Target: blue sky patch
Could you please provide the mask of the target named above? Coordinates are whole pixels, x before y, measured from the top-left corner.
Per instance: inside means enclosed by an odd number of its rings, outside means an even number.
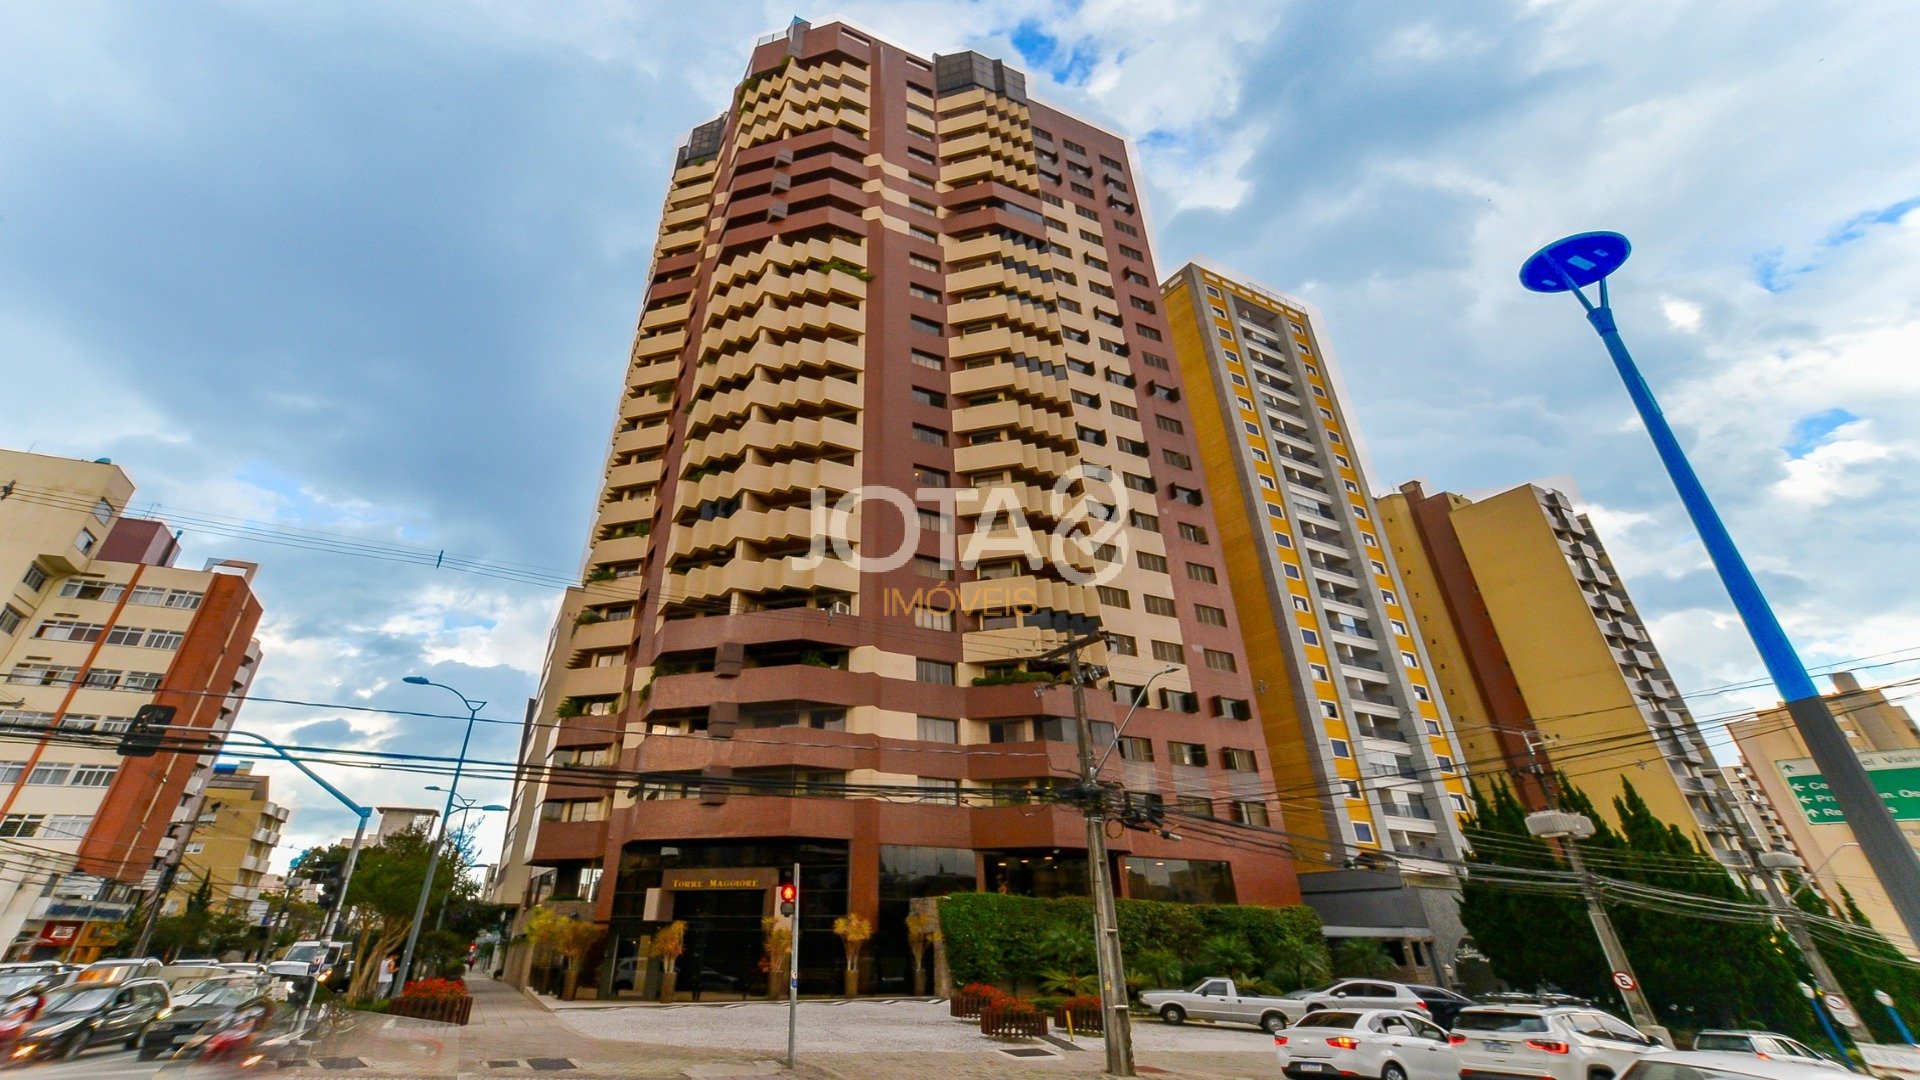
[[[1816,246],[1822,252],[1834,250],[1863,239],[1872,227],[1878,225],[1897,225],[1908,213],[1920,208],[1920,197],[1913,197],[1880,208],[1859,212],[1820,240]],[[1821,268],[1818,260],[1805,261],[1796,266],[1786,266],[1784,249],[1775,249],[1756,258],[1754,262],[1754,278],[1769,293],[1780,293],[1792,287],[1796,278]]]
[[[1012,44],[1027,63],[1043,70],[1056,82],[1063,85],[1082,85],[1089,76],[1097,57],[1093,49],[1084,43],[1064,49],[1059,37],[1042,29],[1037,20],[1027,20],[1016,26],[1010,38]]]
[[[1805,457],[1814,450],[1828,442],[1836,429],[1862,418],[1845,409],[1836,407],[1804,417],[1795,422],[1788,443],[1783,447],[1792,459],[1797,460]]]

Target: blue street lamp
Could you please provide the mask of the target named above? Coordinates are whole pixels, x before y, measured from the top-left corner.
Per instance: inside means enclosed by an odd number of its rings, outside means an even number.
[[[416,948],[441,853],[447,839],[449,824],[470,741],[479,711],[488,703],[469,699],[459,691],[421,676],[406,676],[402,681],[407,684],[438,687],[447,690],[460,698],[469,715],[459,754],[447,791],[446,807],[440,818],[438,834],[430,849],[429,859],[401,960],[395,970],[390,989],[391,996],[399,996],[409,978]]]
[[[1914,1037],[1901,1015],[1896,1009],[1892,996],[1881,990],[1876,989],[1873,995],[1877,1002],[1881,1004],[1888,1014],[1904,1041],[1910,1045],[1916,1045]]]
[[[1828,1015],[1827,1011],[1821,1002],[1818,990],[1805,983],[1797,983],[1798,987],[1811,1006],[1824,1031],[1837,1050],[1840,1062],[1845,1063],[1849,1058],[1848,1051]]]
[[[1608,299],[1607,277],[1624,263],[1632,249],[1624,236],[1607,231],[1574,235],[1547,245],[1527,260],[1520,273],[1521,284],[1534,292],[1572,292],[1604,343],[1688,513],[1797,728],[1910,937],[1920,941],[1920,861],[1895,822],[1821,696],[1721,520],[1619,334]],[[1597,284],[1597,303],[1582,290]]]

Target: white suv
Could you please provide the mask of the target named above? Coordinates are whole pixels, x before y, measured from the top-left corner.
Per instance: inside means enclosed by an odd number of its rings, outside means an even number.
[[[1510,1006],[1474,1006],[1462,1010],[1454,1021],[1451,1041],[1460,1065],[1460,1080],[1514,1080],[1518,1078],[1562,1080],[1616,1080],[1644,1054],[1667,1049],[1626,1023],[1594,1008]]]

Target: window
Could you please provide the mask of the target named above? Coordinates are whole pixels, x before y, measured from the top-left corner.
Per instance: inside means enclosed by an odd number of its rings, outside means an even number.
[[[1185,663],[1184,647],[1179,643],[1154,640],[1151,644],[1151,654],[1155,659],[1172,663]]]
[[[1160,573],[1168,573],[1168,562],[1164,556],[1146,552],[1136,552],[1136,564],[1143,569]]]
[[[102,624],[77,622],[71,620],[49,619],[44,621],[36,628],[33,638],[46,640],[93,642],[100,640],[105,628]]]
[[[1403,622],[1399,620],[1389,620],[1393,633],[1398,636],[1409,636],[1409,631],[1407,625]]]
[[[608,799],[558,800],[542,803],[540,819],[550,822],[580,822],[601,820],[606,817]]]
[[[65,786],[68,782],[73,767],[69,764],[43,764],[34,768],[28,777],[26,782],[31,785],[54,786]]]
[[[37,835],[45,819],[43,815],[31,814],[9,814],[0,819],[0,837],[31,837]]]
[[[1205,529],[1199,526],[1184,522],[1178,524],[1178,531],[1181,538],[1194,543],[1205,544],[1209,542]]]
[[[910,355],[911,361],[916,365],[935,370],[944,370],[945,362],[941,357],[918,350],[911,350]]]
[[[1449,803],[1454,812],[1463,814],[1468,812],[1468,806],[1467,801],[1463,795],[1455,793],[1448,793],[1447,798]]]
[[[1431,701],[1431,697],[1430,693],[1426,687],[1415,683],[1412,688],[1416,698],[1421,701]]]
[[[1202,564],[1188,562],[1186,566],[1187,575],[1190,579],[1204,583],[1217,584],[1217,573],[1212,567]]]
[[[1109,651],[1117,655],[1134,656],[1138,655],[1136,640],[1133,636],[1109,633],[1106,638]]]
[[[1178,811],[1191,817],[1210,818],[1215,817],[1214,807],[1211,799],[1204,796],[1183,796],[1176,799]]]
[[[955,629],[955,619],[953,611],[934,608],[923,605],[915,605],[913,609],[913,622],[919,628],[941,631],[951,631]]]
[[[1301,578],[1301,572],[1297,566],[1291,563],[1282,563],[1282,569],[1286,577],[1297,580]],[[1279,538],[1279,534],[1276,534],[1276,538]]]
[[[912,437],[916,440],[932,446],[946,446],[947,434],[942,430],[924,425],[914,424],[912,428]]]
[[[916,555],[913,560],[913,570],[919,576],[942,580],[948,580],[951,576],[951,572],[947,563],[939,556]]]
[[[918,716],[917,720],[918,738],[922,741],[949,743],[958,743],[958,723],[956,719],[925,716]]]
[[[937,321],[918,316],[911,316],[910,322],[914,330],[940,337],[944,333],[942,324]]]
[[[1310,670],[1315,681],[1326,682],[1331,682],[1328,670],[1325,666],[1318,664],[1310,664]]]
[[[1225,627],[1227,624],[1226,614],[1223,608],[1198,603],[1195,607],[1195,614],[1198,621],[1204,624]]]
[[[171,630],[152,630],[147,632],[144,642],[144,647],[159,649],[178,649],[184,640],[184,632]]]
[[[1118,753],[1125,760],[1141,762],[1152,762],[1154,758],[1151,739],[1142,737],[1121,737],[1118,741]]]
[[[941,298],[940,291],[915,283],[910,283],[909,288],[910,295],[918,299],[935,302],[939,302]]]
[[[1112,412],[1116,415],[1128,420],[1138,420],[1139,416],[1138,410],[1132,406],[1115,400],[1110,406]]]
[[[1163,460],[1169,465],[1177,468],[1188,469],[1192,467],[1191,459],[1187,454],[1169,449],[1162,451]]]
[[[1201,744],[1178,742],[1169,742],[1169,755],[1172,762],[1176,765],[1196,767],[1205,767],[1207,760],[1206,747]]]
[[[1097,593],[1101,603],[1108,607],[1130,608],[1130,597],[1126,590],[1114,587],[1101,585],[1097,587]]]
[[[74,540],[74,547],[83,554],[90,553],[97,543],[97,538],[91,531],[82,529]]]
[[[1251,772],[1256,770],[1256,761],[1254,752],[1250,750],[1231,748],[1224,748],[1220,751],[1222,768],[1231,771]]]
[[[124,590],[124,586],[95,579],[81,578],[70,578],[64,582],[60,593],[61,597],[88,600],[98,600],[110,603],[118,601]],[[164,595],[164,591],[145,587],[150,592],[156,592]]]
[[[1338,719],[1340,715],[1339,707],[1336,702],[1326,701],[1320,701],[1319,704],[1323,717],[1331,719]]]
[[[949,482],[949,474],[942,470],[918,465],[914,469],[914,477],[917,483],[925,487],[946,487]]]
[[[30,564],[22,580],[27,590],[31,592],[36,592],[43,588],[49,579],[47,572],[37,562]]]
[[[1148,594],[1143,597],[1143,607],[1149,614],[1172,617],[1177,615],[1177,610],[1174,601],[1170,598]]]
[[[1227,651],[1210,649],[1204,649],[1204,655],[1206,666],[1216,670],[1237,671],[1237,661],[1233,654]]]
[[[911,388],[911,394],[913,401],[919,404],[937,407],[944,407],[946,403],[946,394],[917,386]]]
[[[40,834],[43,838],[79,840],[85,838],[92,821],[91,815],[52,815],[47,818],[46,823]]]
[[[954,663],[920,659],[916,659],[916,679],[921,682],[939,685],[955,685],[955,667]]]
[[[12,634],[23,622],[26,615],[8,605],[0,608],[0,634]]]
[[[1308,645],[1320,645],[1320,640],[1317,632],[1309,629],[1302,629],[1301,634],[1303,642]]]
[[[1267,808],[1263,803],[1248,801],[1236,801],[1231,804],[1231,819],[1240,824],[1263,828],[1269,826],[1270,821]]]
[[[1421,666],[1417,657],[1410,652],[1402,651],[1400,654],[1403,665],[1410,669],[1417,669]]]
[[[1436,755],[1436,760],[1439,770],[1444,773],[1451,774],[1456,771],[1456,767],[1454,759],[1447,755]]]
[[[1128,513],[1128,523],[1131,527],[1158,532],[1159,522],[1157,516],[1136,510]]]
[[[1382,590],[1380,594],[1383,602],[1388,605],[1398,605],[1398,600],[1394,593],[1387,590]]]
[[[143,628],[123,626],[116,626],[106,632],[104,639],[106,644],[137,646],[141,644],[146,632]]]

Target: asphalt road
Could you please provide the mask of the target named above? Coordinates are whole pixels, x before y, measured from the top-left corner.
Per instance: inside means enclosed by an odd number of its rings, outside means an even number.
[[[204,1066],[162,1059],[141,1061],[135,1052],[115,1046],[94,1048],[69,1061],[42,1060],[27,1064],[8,1064],[7,1071],[25,1080],[144,1080],[163,1077],[167,1080],[201,1080],[205,1078],[245,1075],[223,1066]]]

